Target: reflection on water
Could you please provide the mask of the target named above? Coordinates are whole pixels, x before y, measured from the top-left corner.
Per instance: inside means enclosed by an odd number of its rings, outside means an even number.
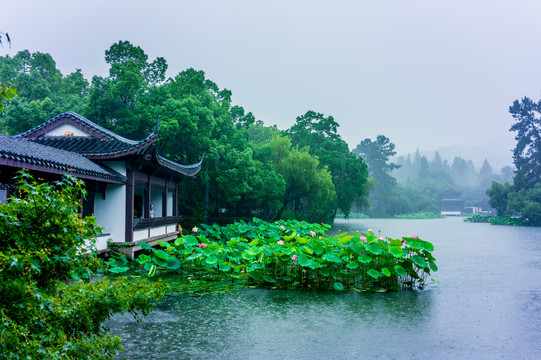
[[[114,334],[122,335],[126,351],[121,357],[132,359],[371,359],[491,359],[496,358],[519,359],[541,359],[541,229],[504,227],[463,223],[461,218],[432,220],[366,219],[336,222],[332,231],[381,230],[384,236],[396,237],[416,235],[435,244],[435,256],[440,270],[432,275],[441,284],[431,285],[424,291],[406,291],[394,293],[323,293],[292,291],[244,290],[239,295],[196,298],[183,297],[169,298],[139,324],[128,316],[117,316],[107,324]]]

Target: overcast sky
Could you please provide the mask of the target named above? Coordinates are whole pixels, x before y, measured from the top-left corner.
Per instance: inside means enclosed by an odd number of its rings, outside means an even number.
[[[537,101],[541,95],[541,0],[438,0],[322,1],[206,0],[150,1],[91,0],[5,1],[0,8],[0,31],[9,32],[13,46],[0,48],[0,55],[13,54],[23,49],[51,53],[63,75],[80,68],[88,79],[95,75],[107,75],[108,67],[104,60],[104,51],[119,40],[127,40],[143,49],[151,59],[163,56],[169,64],[168,76],[173,76],[190,67],[204,71],[209,79],[233,92],[233,103],[242,106],[268,125],[276,124],[281,130],[290,127],[298,116],[310,110],[333,116],[340,125],[339,132],[353,149],[361,140],[382,134],[390,138],[399,154],[456,145],[470,146],[491,143],[496,153],[500,143],[507,154],[514,143],[513,134],[508,131],[513,121],[507,110],[514,100],[527,96]]]

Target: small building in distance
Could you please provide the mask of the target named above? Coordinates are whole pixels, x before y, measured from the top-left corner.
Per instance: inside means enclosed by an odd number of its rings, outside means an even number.
[[[178,164],[160,155],[157,150],[157,136],[159,128],[159,121],[154,131],[141,141],[135,141],[124,138],[73,112],[65,112],[21,134],[14,136],[0,135],[0,188],[9,191],[15,171],[25,168],[47,181],[58,180],[62,174],[70,174],[85,181],[88,196],[83,203],[83,215],[94,215],[97,221],[104,229],[98,238],[96,245],[99,251],[106,249],[109,242],[120,243],[153,242],[157,240],[166,241],[177,237],[180,217],[178,213],[178,186],[184,177],[195,177],[201,168],[202,161],[189,165]],[[152,204],[154,211],[149,211]],[[5,198],[6,193],[0,193]]]
[[[456,191],[451,188],[448,189],[441,194],[440,205],[440,214],[448,216],[458,216],[462,214],[464,206],[464,201],[459,198],[461,193]]]

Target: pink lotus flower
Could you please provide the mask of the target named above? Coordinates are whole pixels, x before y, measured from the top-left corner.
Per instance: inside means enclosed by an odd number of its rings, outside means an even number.
[[[297,255],[293,255],[292,258],[293,261],[296,261],[297,259]]]
[[[202,243],[198,246],[201,248],[204,248],[208,246],[206,245],[208,244]]]
[[[371,233],[374,231],[372,229],[368,229],[368,232]]]
[[[313,237],[317,236],[315,235],[317,234],[313,231],[310,231],[310,235]]]
[[[402,238],[401,241],[403,243],[407,242],[406,241],[406,240]]]
[[[367,242],[367,238],[364,236],[360,236],[360,240],[364,242]]]
[[[283,226],[280,226],[281,231],[282,230],[285,230],[285,226],[281,225]]]
[[[381,241],[385,241],[386,240],[382,237],[379,237],[380,242]]]
[[[417,239],[419,239],[419,236],[417,235],[413,235],[412,238]]]
[[[193,227],[192,230],[192,232],[197,233],[198,232],[198,228],[197,227]]]
[[[277,242],[278,245],[282,245],[285,243],[281,240],[280,240],[278,241]]]

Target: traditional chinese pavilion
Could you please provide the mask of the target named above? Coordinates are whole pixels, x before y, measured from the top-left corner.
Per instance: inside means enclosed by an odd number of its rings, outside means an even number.
[[[441,194],[440,205],[441,214],[448,216],[458,216],[462,213],[464,206],[464,201],[459,198],[461,193],[456,191],[451,188],[448,189]]]
[[[69,173],[85,181],[88,194],[83,204],[83,215],[94,214],[97,221],[104,229],[97,242],[98,250],[106,249],[108,241],[129,243],[157,239],[175,238],[178,234],[177,227],[180,217],[178,213],[178,186],[184,177],[194,177],[201,169],[202,159],[197,163],[189,165],[178,164],[160,155],[157,150],[157,136],[159,128],[159,121],[154,131],[143,140],[135,141],[124,138],[73,112],[65,112],[21,134],[14,136],[0,135],[0,179],[5,197],[15,172],[23,168],[30,170],[46,180],[53,180],[64,174]]]

